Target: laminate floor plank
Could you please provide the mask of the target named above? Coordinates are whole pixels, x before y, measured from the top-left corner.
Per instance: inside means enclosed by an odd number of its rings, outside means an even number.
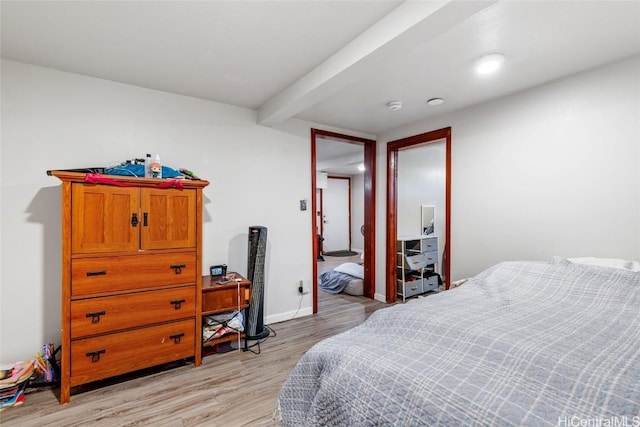
[[[59,405],[57,389],[29,389],[23,404],[0,411],[0,425],[5,426],[26,426],[71,427],[75,426],[110,427],[116,426],[219,427],[249,426],[256,427],[278,426],[277,401],[280,388],[302,355],[318,341],[347,330],[362,323],[372,312],[389,305],[365,298],[346,295],[330,295],[319,291],[319,311],[317,315],[304,317],[270,325],[277,332],[260,345],[260,354],[238,351],[206,356],[201,366],[195,369],[192,363],[175,363],[156,370],[150,369],[136,375],[128,375],[124,378],[106,380],[72,389],[71,403]]]

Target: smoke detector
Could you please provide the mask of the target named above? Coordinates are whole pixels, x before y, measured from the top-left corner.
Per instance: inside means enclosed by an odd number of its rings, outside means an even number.
[[[402,102],[400,101],[391,101],[387,103],[387,107],[392,111],[396,111],[402,108]]]
[[[444,99],[440,98],[432,98],[426,101],[428,105],[433,106],[442,105],[440,104],[444,103]]]

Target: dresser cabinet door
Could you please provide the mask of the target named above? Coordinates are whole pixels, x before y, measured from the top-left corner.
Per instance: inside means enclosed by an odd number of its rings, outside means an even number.
[[[195,248],[196,244],[196,203],[196,190],[142,188],[142,206],[143,226],[141,230],[141,249],[156,249]]]
[[[140,227],[139,214],[140,192],[138,188],[73,183],[72,188],[72,215],[73,219],[72,248],[73,253],[87,253],[130,251],[139,250],[139,231]]]

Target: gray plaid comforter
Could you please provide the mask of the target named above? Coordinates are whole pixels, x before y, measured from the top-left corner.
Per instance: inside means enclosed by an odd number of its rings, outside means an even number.
[[[377,311],[363,325],[318,343],[303,356],[281,390],[279,400],[283,426],[418,426],[427,425],[460,426],[482,425],[493,426],[640,426],[640,273],[617,269],[572,264],[562,258],[548,262],[506,262],[490,268],[456,289]]]

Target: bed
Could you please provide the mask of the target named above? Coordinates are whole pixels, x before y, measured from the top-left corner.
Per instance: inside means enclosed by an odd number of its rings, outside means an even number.
[[[328,270],[321,273],[318,278],[318,287],[322,290],[329,293],[335,294],[343,292],[350,295],[360,296],[363,295],[363,290],[364,268],[361,264],[351,262],[347,262],[340,265],[333,269]]]
[[[491,267],[455,289],[376,311],[363,325],[315,344],[300,360],[280,391],[279,402],[283,426],[417,426],[422,425],[467,426],[476,425],[531,426],[613,425],[640,426],[640,273],[624,268],[580,264],[555,257],[548,262],[505,262]]]

